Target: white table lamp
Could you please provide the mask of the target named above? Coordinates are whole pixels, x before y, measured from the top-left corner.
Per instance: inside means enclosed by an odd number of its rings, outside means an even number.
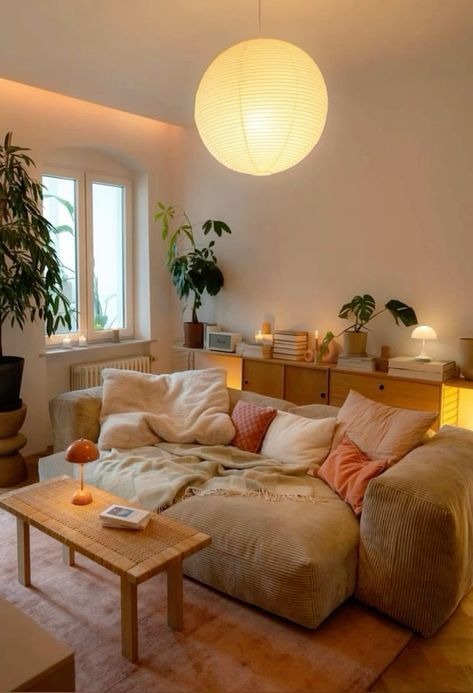
[[[426,353],[425,348],[425,340],[430,340],[437,339],[437,335],[434,329],[428,326],[424,325],[420,325],[415,328],[411,334],[411,338],[416,339],[422,339],[422,347],[421,351],[419,355],[415,357],[415,360],[426,362],[431,361],[431,357]]]

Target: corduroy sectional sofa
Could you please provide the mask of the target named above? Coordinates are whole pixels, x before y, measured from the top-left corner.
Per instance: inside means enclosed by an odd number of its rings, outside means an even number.
[[[163,512],[212,535],[212,545],[186,560],[184,570],[187,575],[226,593],[310,628],[315,628],[338,606],[351,596],[383,612],[425,636],[431,636],[452,613],[473,582],[473,432],[453,427],[444,427],[429,441],[411,451],[396,464],[368,484],[360,519],[356,517],[347,504],[320,479],[307,478],[307,484],[317,484],[317,503],[301,503],[285,499],[277,502],[249,496],[196,495],[175,504]],[[63,394],[51,401],[50,410],[53,427],[55,454],[40,460],[40,478],[44,479],[65,473],[73,476],[75,465],[67,465],[62,452],[72,440],[83,437],[96,441],[99,435],[101,403],[101,387]],[[231,410],[239,399],[287,411],[296,406],[289,402],[229,389]],[[312,405],[307,411],[312,418],[336,417],[338,409],[322,405]]]

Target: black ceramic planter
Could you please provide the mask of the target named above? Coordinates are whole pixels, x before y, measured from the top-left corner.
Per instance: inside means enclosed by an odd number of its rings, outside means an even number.
[[[23,369],[24,363],[24,359],[20,357],[8,356],[4,356],[0,358],[0,412],[10,411],[15,410],[20,408],[22,404],[20,397],[20,393]]]

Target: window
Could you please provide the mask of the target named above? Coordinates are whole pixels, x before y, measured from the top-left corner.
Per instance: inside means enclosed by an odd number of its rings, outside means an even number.
[[[74,314],[71,332],[64,326],[47,342],[53,344],[61,341],[66,333],[73,339],[83,335],[91,341],[105,338],[111,330],[119,329],[121,336],[133,336],[131,269],[131,183],[128,179],[55,169],[44,174],[42,180],[44,187],[44,214],[54,227],[53,240],[62,265],[63,291],[70,301]]]

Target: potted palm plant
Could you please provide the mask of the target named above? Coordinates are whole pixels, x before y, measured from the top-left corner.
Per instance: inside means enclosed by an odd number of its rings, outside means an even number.
[[[214,252],[215,240],[210,240],[206,246],[198,247],[195,241],[192,225],[186,213],[182,211],[178,216],[184,220],[182,224],[176,225],[176,209],[172,206],[166,207],[162,202],[158,202],[158,210],[155,215],[155,220],[160,222],[162,239],[168,242],[166,265],[171,274],[172,280],[179,298],[188,301],[191,294],[192,320],[184,323],[184,345],[193,348],[201,348],[203,344],[203,324],[199,322],[197,312],[202,304],[202,295],[204,291],[213,296],[218,294],[224,283],[224,277],[217,265],[217,259]],[[223,221],[209,219],[203,223],[201,227],[204,235],[214,232],[217,237],[221,237],[223,233],[231,234],[231,228]]]
[[[396,299],[391,299],[380,310],[376,311],[376,303],[374,298],[368,294],[355,296],[341,307],[338,317],[344,319],[354,319],[353,323],[336,335],[331,332],[327,332],[323,339],[321,352],[326,351],[331,340],[343,334],[344,340],[344,355],[358,355],[366,353],[367,336],[366,325],[383,312],[388,311],[393,317],[397,326],[401,323],[405,326],[416,325],[418,321],[414,309],[406,304]]]
[[[48,336],[54,333],[60,324],[71,328],[71,312],[69,303],[62,290],[61,271],[62,267],[53,242],[54,229],[42,213],[43,186],[30,176],[29,169],[35,162],[25,153],[29,150],[12,144],[12,133],[8,132],[0,149],[0,412],[15,410],[21,407],[20,390],[24,359],[20,357],[3,355],[2,338],[2,328],[7,319],[12,326],[16,324],[22,329],[27,320],[44,319]]]

